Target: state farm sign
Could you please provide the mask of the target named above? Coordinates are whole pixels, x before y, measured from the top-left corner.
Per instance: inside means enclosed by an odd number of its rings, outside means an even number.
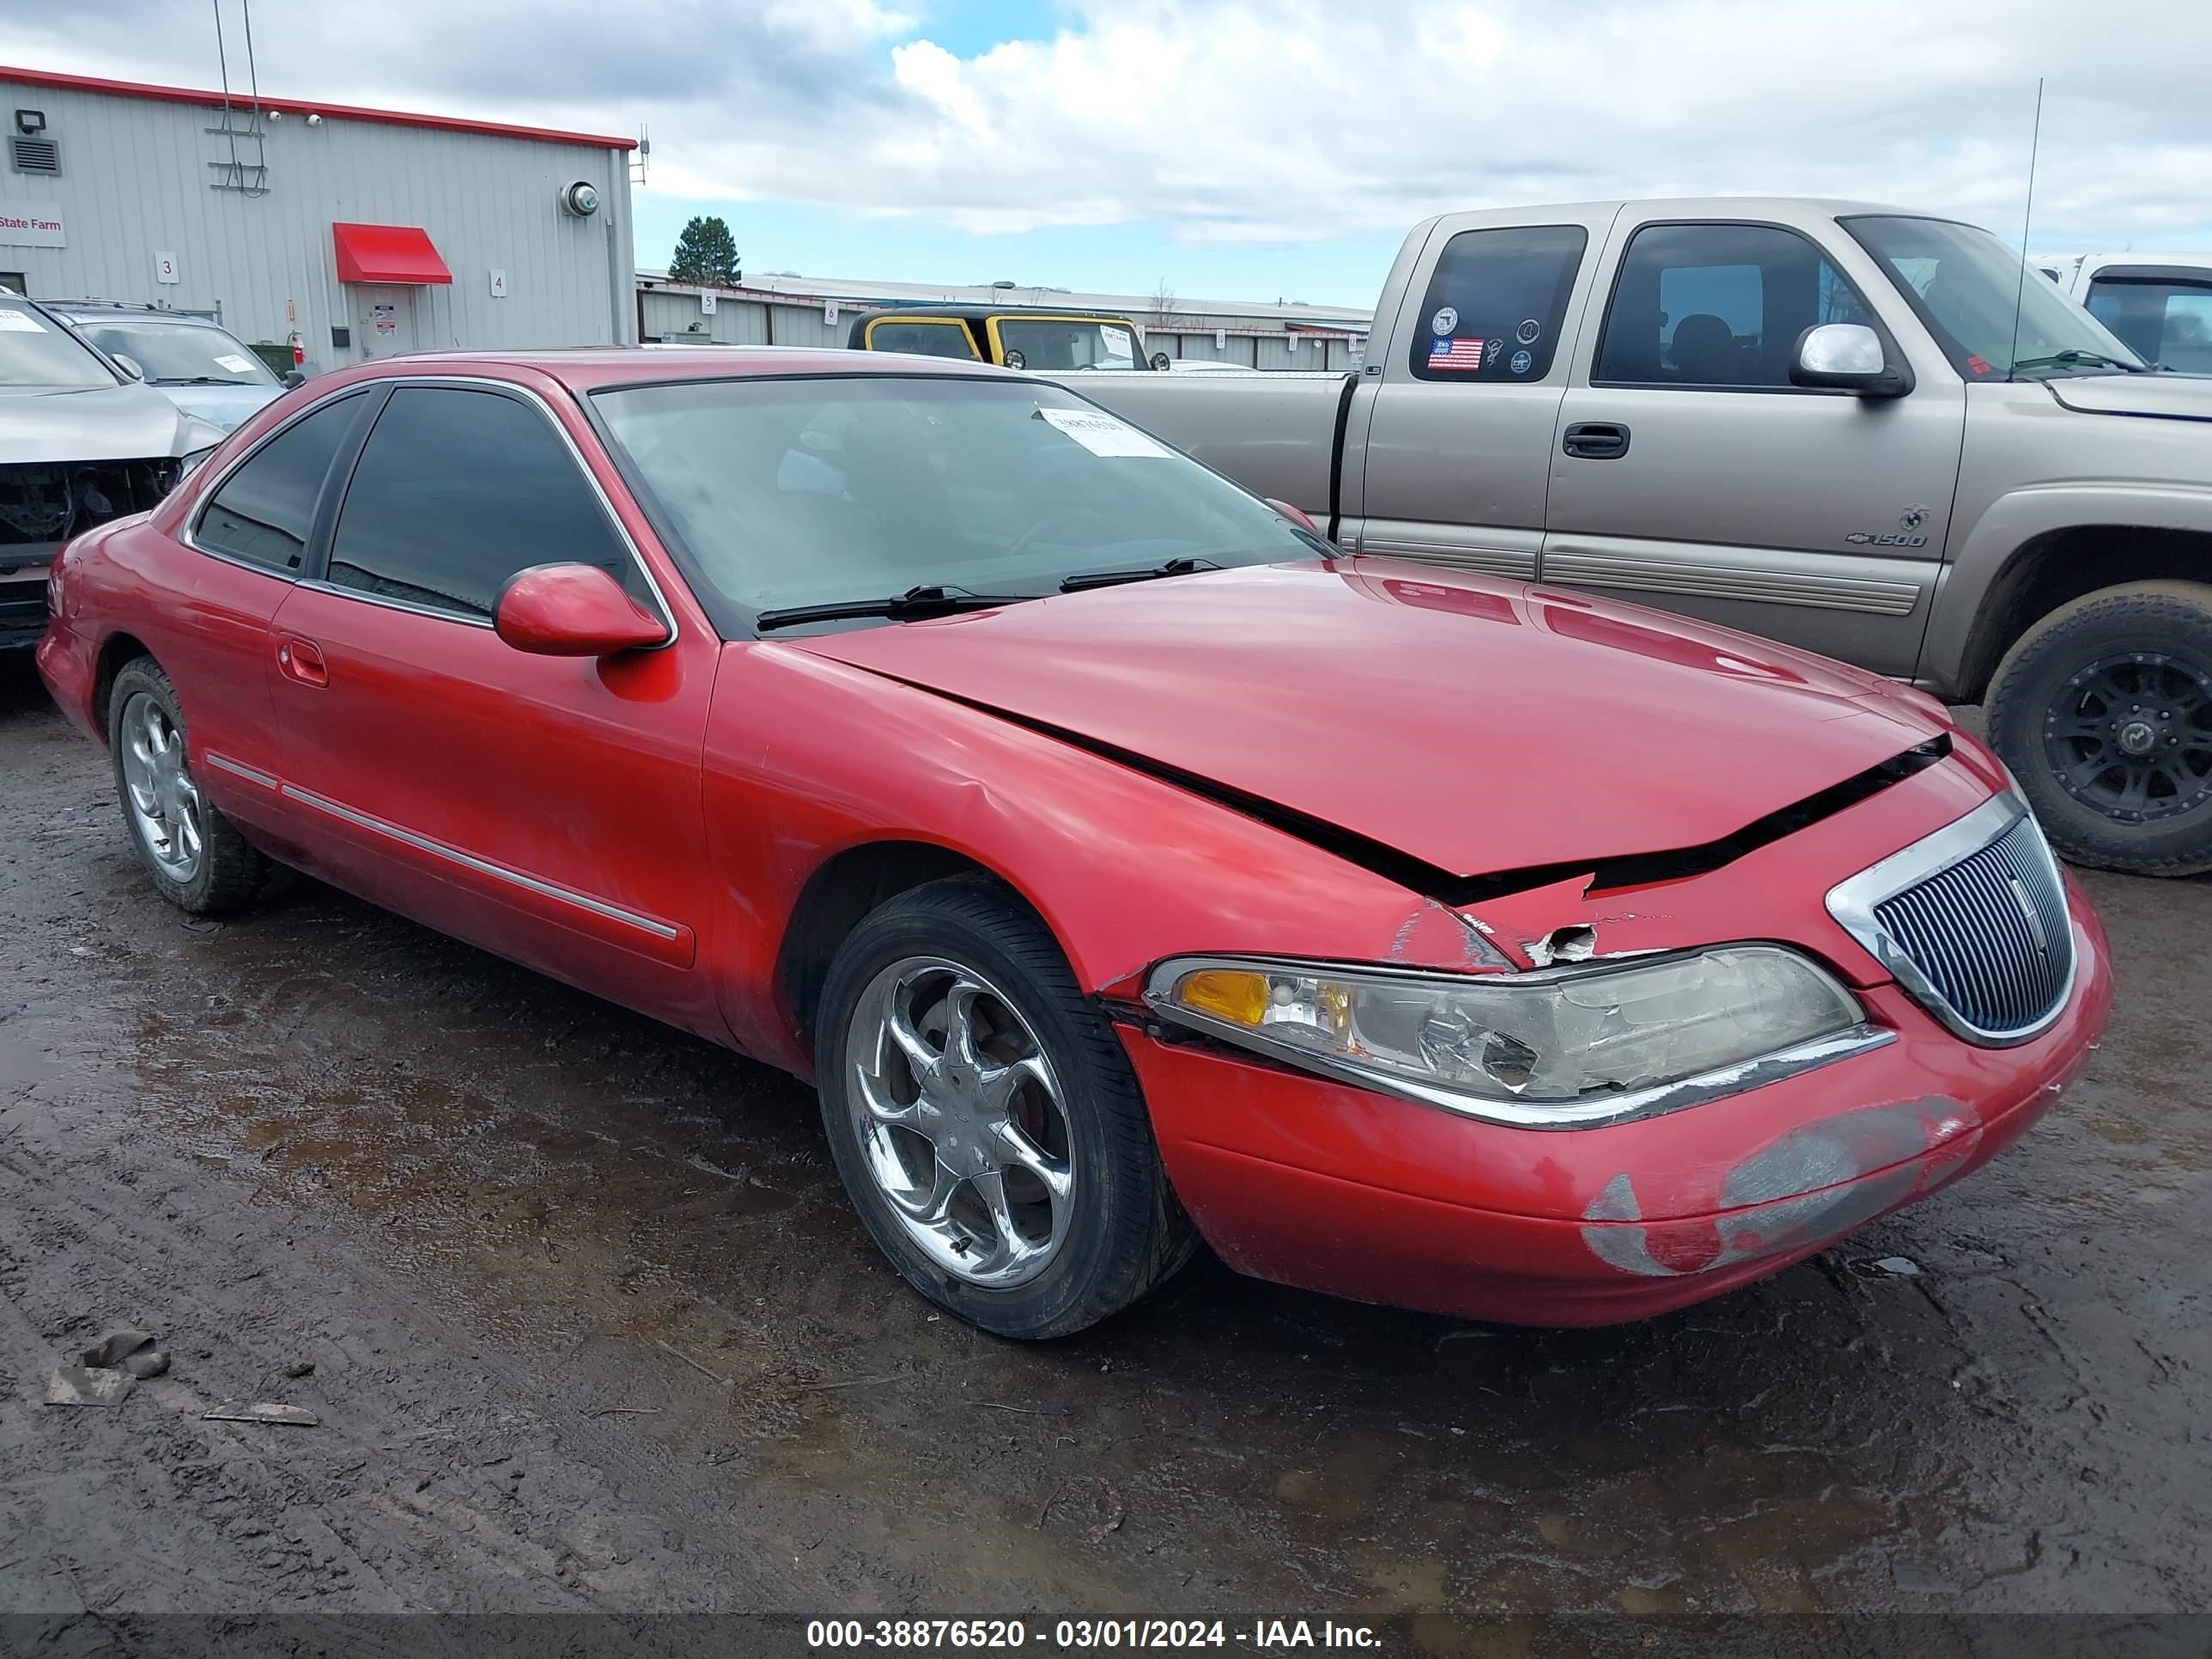
[[[63,210],[55,204],[0,200],[0,246],[65,246],[67,242]]]

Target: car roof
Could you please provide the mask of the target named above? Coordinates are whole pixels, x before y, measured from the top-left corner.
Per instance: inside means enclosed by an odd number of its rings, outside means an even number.
[[[846,349],[754,346],[624,345],[501,350],[463,350],[410,354],[339,372],[353,381],[410,375],[489,372],[501,379],[517,370],[534,371],[579,392],[627,384],[757,377],[893,376],[1026,378],[1007,370],[971,361],[895,353],[859,352]]]
[[[1037,316],[1049,318],[1073,318],[1122,322],[1132,320],[1128,313],[1079,306],[1058,307],[1036,304],[994,305],[971,302],[942,303],[915,300],[866,312],[863,321],[895,320],[913,317],[940,317],[975,322],[994,317]]]
[[[161,307],[130,302],[94,300],[56,300],[40,302],[53,312],[83,317],[114,316],[151,319],[213,328],[222,326],[215,319]]]

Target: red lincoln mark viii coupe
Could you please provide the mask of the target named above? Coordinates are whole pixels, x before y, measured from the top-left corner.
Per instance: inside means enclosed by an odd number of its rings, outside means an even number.
[[[1599,599],[1337,552],[1296,511],[1265,504],[1055,386],[987,368],[840,352],[617,350],[409,358],[317,379],[249,421],[155,512],[90,532],[56,560],[39,665],[62,707],[112,752],[123,817],[160,890],[194,912],[250,902],[275,860],[817,1083],[835,1162],[868,1231],[921,1291],[988,1330],[1024,1338],[1072,1333],[1141,1297],[1204,1240],[1241,1271],[1330,1292],[1511,1322],[1599,1324],[1677,1308],[1770,1273],[1978,1166],[2024,1132],[2086,1058],[2110,1003],[2106,940],[1996,761],[1923,695],[1771,643]]]

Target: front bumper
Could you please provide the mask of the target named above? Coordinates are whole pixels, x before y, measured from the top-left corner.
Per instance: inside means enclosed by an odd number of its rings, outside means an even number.
[[[48,622],[46,593],[46,563],[43,562],[19,567],[13,574],[0,575],[0,651],[18,649],[35,645]]]
[[[1666,1115],[1589,1130],[1530,1130],[1488,1124],[1193,1042],[1165,1042],[1129,1026],[1121,1034],[1147,1098],[1164,1161],[1178,1195],[1211,1247],[1237,1271],[1318,1291],[1500,1322],[1553,1326],[1599,1325],[1645,1317],[1706,1299],[1778,1271],[1858,1227],[1968,1174],[2021,1137],[2081,1068],[2105,1026],[2112,998],[2108,945],[2094,911],[2071,892],[2079,967],[2071,1000],[2052,1028],[2018,1048],[1977,1048],[1952,1036],[1893,983],[1860,993],[1874,1022],[1897,1030],[1900,1041],[1788,1079]]]

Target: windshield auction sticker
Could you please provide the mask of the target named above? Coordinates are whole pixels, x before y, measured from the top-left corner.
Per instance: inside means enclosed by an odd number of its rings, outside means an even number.
[[[1103,457],[1169,457],[1172,453],[1148,436],[1112,416],[1094,410],[1040,407],[1038,416],[1094,454]]]

